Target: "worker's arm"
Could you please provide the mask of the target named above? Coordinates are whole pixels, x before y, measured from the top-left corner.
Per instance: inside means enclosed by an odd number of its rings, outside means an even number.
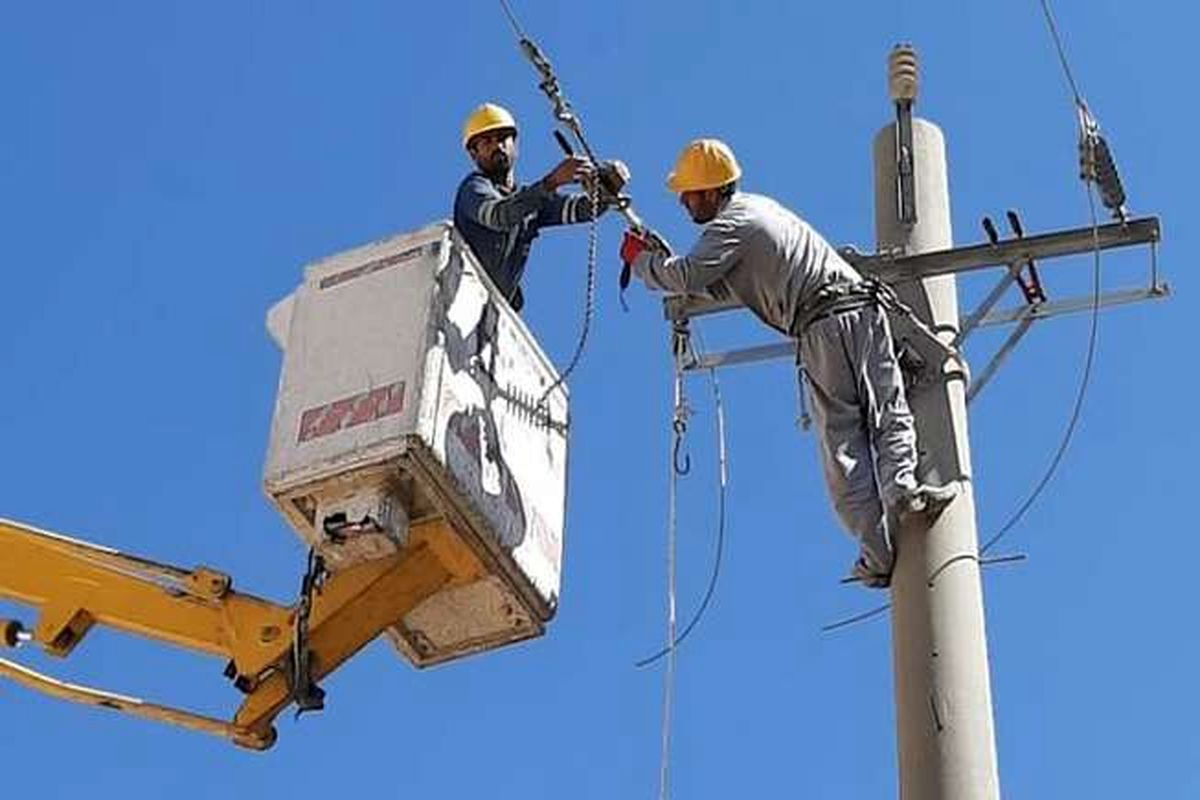
[[[564,199],[555,193],[559,187],[579,181],[591,173],[590,165],[584,160],[572,156],[565,159],[541,180],[518,189],[507,196],[502,194],[488,178],[480,174],[472,174],[460,186],[455,203],[456,216],[470,219],[485,227],[495,231],[503,231],[518,227],[530,215],[542,215],[545,209]]]
[[[658,247],[622,248],[623,257],[632,255],[630,263],[634,272],[649,288],[679,293],[696,294],[706,293],[736,265],[741,257],[746,243],[746,231],[729,220],[718,217],[707,224],[700,238],[690,252],[685,256],[670,255]]]
[[[602,215],[619,201],[621,189],[625,186],[630,177],[629,169],[622,161],[605,161],[592,173],[590,166],[581,173],[581,180],[587,191],[564,196],[555,194],[545,203],[538,217],[538,227],[574,224],[588,222]],[[597,201],[593,203],[593,185],[590,181],[601,181],[601,185],[595,193]]]
[[[529,215],[539,213],[541,209],[554,195],[553,190],[547,190],[541,181],[521,188],[506,196],[501,194],[487,177],[474,173],[460,185],[455,202],[456,217],[468,219],[494,231],[504,231],[517,227]]]
[[[591,196],[585,193],[577,193],[569,195],[561,195],[556,193],[550,196],[541,208],[538,217],[538,227],[544,227],[573,224],[587,222],[600,215],[610,206],[606,201],[599,201],[598,213],[594,214]]]

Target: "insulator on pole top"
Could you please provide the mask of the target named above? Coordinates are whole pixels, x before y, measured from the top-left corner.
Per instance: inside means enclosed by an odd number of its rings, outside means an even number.
[[[1095,159],[1096,181],[1099,188],[1103,204],[1113,212],[1115,216],[1123,219],[1125,214],[1124,208],[1126,201],[1126,195],[1111,151],[1103,136],[1097,136],[1095,142]]]
[[[895,46],[889,55],[888,64],[888,73],[889,93],[892,100],[897,103],[913,103],[917,97],[918,89],[918,60],[916,52],[912,45],[907,43],[902,43]]]
[[[1099,131],[1099,125],[1082,103],[1079,110],[1080,132],[1079,143],[1080,178],[1095,184],[1099,191],[1102,203],[1113,212],[1114,217],[1124,220],[1126,216],[1125,204],[1127,199],[1110,147]]]

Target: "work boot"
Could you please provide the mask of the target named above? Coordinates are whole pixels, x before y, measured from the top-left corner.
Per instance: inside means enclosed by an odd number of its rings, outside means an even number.
[[[958,487],[956,483],[951,483],[940,486],[927,484],[918,485],[914,490],[903,502],[899,510],[901,518],[919,514],[923,514],[930,520],[936,519],[942,511],[958,494]]]
[[[884,589],[890,587],[891,577],[891,570],[884,571],[874,564],[875,560],[864,551],[851,567],[851,578],[868,588]]]

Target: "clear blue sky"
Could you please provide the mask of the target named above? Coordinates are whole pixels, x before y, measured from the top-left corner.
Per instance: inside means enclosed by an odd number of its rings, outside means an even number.
[[[557,157],[547,109],[496,2],[215,3],[9,3],[0,37],[0,198],[5,287],[0,292],[0,515],[181,565],[208,564],[230,572],[242,589],[288,602],[296,590],[304,552],[260,493],[260,476],[280,358],[263,327],[265,309],[295,286],[306,261],[448,216],[452,190],[468,166],[457,140],[464,112],[487,98],[509,105],[522,121],[520,173],[538,178]],[[241,797],[654,797],[657,782],[661,673],[630,666],[662,640],[669,393],[667,335],[657,299],[635,290],[629,315],[616,304],[617,220],[604,222],[598,314],[586,359],[575,379],[564,599],[546,638],[419,674],[379,642],[326,682],[329,710],[296,723],[282,719],[279,745],[265,756],[240,751],[219,740],[46,699],[0,682],[0,740],[6,797],[236,798]],[[1002,787],[1007,797],[1200,797],[1194,574],[1200,551],[1190,453],[1198,443],[1188,404],[1198,381],[1183,356],[1198,307],[1194,271],[1194,31],[1200,16],[1189,2],[1096,0],[1057,8],[1076,76],[1115,149],[1134,212],[1163,215],[1162,263],[1177,296],[1103,314],[1094,378],[1078,434],[1051,488],[1001,550],[1028,552],[1028,563],[988,571],[985,588]],[[1037,3],[886,2],[876,3],[521,3],[515,9],[551,57],[597,148],[630,164],[640,212],[679,246],[695,232],[661,182],[680,145],[696,135],[720,135],[738,150],[748,189],[777,196],[839,243],[873,244],[870,139],[890,117],[883,62],[894,41],[915,41],[925,74],[919,110],[947,131],[956,241],[980,241],[979,216],[1018,207],[1030,232],[1087,224],[1069,97]],[[725,373],[731,468],[727,565],[712,610],[679,655],[673,770],[675,797],[893,797],[896,767],[889,624],[885,618],[834,636],[819,626],[873,605],[881,596],[837,583],[855,553],[828,510],[812,437],[796,431],[793,380],[785,363]],[[1085,315],[1037,325],[971,411],[980,536],[993,532],[1036,482],[1057,443],[1074,396],[1089,327]],[[228,714],[237,702],[215,661],[96,633],[68,663],[33,662],[88,683]],[[556,360],[569,356],[580,321],[587,235],[582,228],[545,234],[528,272],[526,318]],[[689,614],[708,579],[714,536],[713,414],[705,382],[694,382],[693,473],[682,485],[680,613]],[[1087,257],[1046,265],[1042,276],[1053,298],[1088,292]],[[744,344],[769,338],[749,320],[707,326],[712,343]],[[1143,257],[1105,257],[1107,287],[1145,281]],[[988,288],[985,277],[962,282],[965,305]],[[999,338],[973,342],[977,370]]]

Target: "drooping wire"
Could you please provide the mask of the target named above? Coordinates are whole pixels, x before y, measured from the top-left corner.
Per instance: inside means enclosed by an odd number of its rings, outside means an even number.
[[[1094,255],[1092,305],[1088,343],[1080,382],[1068,423],[1059,445],[1044,474],[1026,499],[992,537],[980,549],[981,555],[986,553],[1017,525],[1052,479],[1066,452],[1078,424],[1092,373],[1097,344],[1101,286],[1101,259],[1097,216],[1092,185],[1088,182],[1086,189],[1093,230]]]
[[[876,617],[889,610],[892,604],[888,602],[872,609],[821,627],[821,632],[830,632],[864,622]]]
[[[1083,174],[1093,235],[1093,281],[1089,336],[1080,382],[1066,428],[1059,444],[1046,470],[1026,499],[1000,528],[980,549],[980,555],[985,554],[1017,525],[1053,478],[1067,450],[1081,416],[1082,408],[1090,382],[1096,349],[1101,295],[1101,250],[1099,238],[1099,224],[1092,182],[1086,170]],[[1094,161],[1098,135],[1074,77],[1060,36],[1047,0],[1040,0],[1050,33],[1054,42],[1066,80],[1072,93],[1078,116],[1082,146],[1081,156],[1084,162]]]
[[[1065,454],[1080,419],[1084,400],[1090,383],[1097,343],[1101,288],[1101,251],[1099,239],[1099,225],[1092,185],[1085,174],[1085,185],[1093,234],[1093,279],[1091,316],[1088,343],[1079,386],[1064,434],[1046,470],[1026,499],[999,529],[979,550],[980,557],[985,554],[1000,541],[1018,524],[1053,478]],[[1061,38],[1047,0],[1039,0],[1078,114],[1078,122],[1087,147],[1096,147],[1094,124],[1070,67]],[[889,603],[822,627],[821,631],[828,632],[851,626],[874,618],[892,607]],[[1089,121],[1094,126],[1089,129]]]
[[[655,653],[636,662],[635,667],[642,668],[651,665],[681,645],[696,627],[705,613],[713,597],[719,580],[723,558],[726,523],[726,503],[728,476],[724,410],[720,387],[715,368],[710,368],[709,373],[714,399],[715,412],[717,424],[716,430],[719,460],[718,507],[718,519],[714,561],[707,587],[700,603],[681,633],[666,646]]]
[[[1085,184],[1093,230],[1093,254],[1094,260],[1091,317],[1088,343],[1079,386],[1068,422],[1059,444],[1046,470],[1029,495],[1001,527],[986,542],[979,550],[979,555],[983,556],[1012,530],[1029,510],[1053,478],[1068,448],[1078,424],[1092,373],[1097,344],[1101,286],[1101,263],[1099,239],[1099,228],[1092,185]],[[873,619],[889,609],[891,602],[821,627],[821,632],[831,632]]]

